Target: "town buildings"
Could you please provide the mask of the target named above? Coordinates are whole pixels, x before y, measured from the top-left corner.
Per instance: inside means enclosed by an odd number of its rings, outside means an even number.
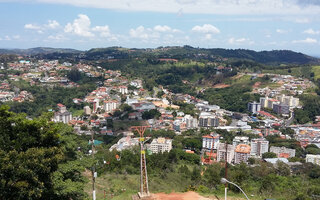
[[[273,107],[273,111],[278,114],[289,114],[290,110],[288,109],[290,108],[289,105],[282,103],[278,104],[274,104]]]
[[[261,157],[263,153],[269,152],[268,151],[269,145],[269,141],[268,141],[264,138],[259,138],[257,139],[252,139],[251,142],[251,152],[250,154],[254,156],[258,156]]]
[[[85,106],[84,109],[84,114],[86,115],[90,115],[91,113],[91,108],[89,106]]]
[[[308,162],[318,165],[320,165],[320,155],[316,155],[308,154],[306,156],[306,162]]]
[[[255,102],[249,102],[248,104],[248,108],[249,112],[253,113],[254,114],[259,113],[257,112],[261,110],[261,104],[257,102],[253,101]]]
[[[152,152],[153,153],[160,153],[169,152],[172,148],[172,139],[167,139],[162,137],[158,137],[160,138],[154,139],[153,140],[150,145],[150,149]]]
[[[139,145],[139,138],[133,138],[130,136],[125,137],[121,138],[118,142],[110,147],[109,151],[111,151],[115,149],[115,150],[120,151],[127,149],[129,149],[135,146]]]
[[[202,136],[202,149],[206,150],[217,149],[218,147],[219,142],[220,144],[219,138],[220,136],[218,134],[212,133],[209,135]]]
[[[199,118],[199,127],[215,127],[219,126],[219,118],[210,113],[206,112],[201,112]]]
[[[276,156],[279,158],[288,158],[295,157],[296,150],[295,149],[291,149],[284,147],[277,147],[273,146],[271,147],[270,148],[270,152],[272,152],[278,155]]]
[[[120,105],[120,103],[116,100],[105,100],[104,103],[103,107],[106,113],[107,112],[111,112],[118,108]]]
[[[233,140],[233,146],[235,147],[239,145],[240,144],[247,144],[248,146],[249,142],[249,137],[245,136],[236,136]]]
[[[57,104],[58,108],[58,110],[59,111],[55,112],[53,119],[54,122],[61,122],[66,124],[69,123],[70,120],[72,120],[72,115],[71,113],[67,111],[66,107],[62,104]]]
[[[227,162],[229,163],[233,162],[235,150],[235,147],[233,145],[227,144],[227,145],[224,143],[220,143],[218,144],[217,153],[217,159],[218,163],[220,161],[225,161],[227,157]],[[227,156],[226,154],[227,151]]]
[[[251,149],[251,147],[249,145],[245,144],[240,144],[236,146],[235,151],[235,159],[234,163],[237,164],[241,163],[242,162],[248,163],[247,162],[247,161],[250,155]]]

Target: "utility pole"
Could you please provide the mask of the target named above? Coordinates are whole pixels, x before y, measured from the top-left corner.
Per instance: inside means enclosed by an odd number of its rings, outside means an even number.
[[[146,159],[144,147],[144,143],[145,139],[143,135],[146,129],[147,128],[151,126],[134,126],[130,128],[137,130],[136,131],[139,133],[140,137],[139,142],[140,140],[140,175],[141,173],[140,180],[140,191],[138,194],[140,198],[150,196],[148,186],[148,179],[147,172]]]
[[[96,200],[95,182],[95,178],[96,174],[95,170],[95,166],[93,164],[92,169],[92,188],[93,194],[92,192],[93,198],[93,200]],[[91,144],[92,156],[94,162],[94,153],[95,149],[94,144],[94,131],[92,131],[91,138]]]
[[[227,140],[225,140],[225,151],[226,149],[225,156],[225,179],[227,179],[227,155],[228,151],[227,153],[228,148],[227,144],[228,146]],[[225,200],[227,200],[227,189],[228,185],[226,181],[225,186]]]

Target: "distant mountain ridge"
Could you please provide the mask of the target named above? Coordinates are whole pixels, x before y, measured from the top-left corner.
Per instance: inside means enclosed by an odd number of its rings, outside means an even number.
[[[35,55],[41,55],[40,58],[61,58],[61,56],[68,56],[71,54],[76,57],[80,57],[81,53],[81,59],[90,60],[115,58],[116,59],[124,59],[149,55],[161,58],[167,58],[182,59],[187,58],[191,59],[208,58],[215,58],[219,57],[221,58],[250,60],[256,62],[264,64],[320,64],[320,59],[315,57],[309,56],[305,54],[288,50],[257,51],[244,49],[233,49],[213,48],[209,49],[203,48],[196,48],[189,46],[172,46],[170,47],[163,47],[144,49],[115,47],[99,48],[95,48],[85,51],[67,48],[59,48],[41,47],[26,49],[0,49],[0,54]]]
[[[78,50],[69,48],[60,48],[42,47],[35,47],[37,48],[21,49],[0,49],[0,54],[9,54],[26,55],[30,55],[43,54],[60,53],[78,53],[83,52]]]

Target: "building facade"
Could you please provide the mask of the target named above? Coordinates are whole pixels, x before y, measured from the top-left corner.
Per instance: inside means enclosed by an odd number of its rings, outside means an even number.
[[[234,159],[235,147],[233,145],[227,144],[227,145],[224,143],[220,143],[218,144],[217,153],[217,159],[218,163],[220,161],[225,161],[227,157],[227,162],[230,163],[232,163]]]
[[[211,133],[210,135],[206,135],[202,137],[202,149],[206,150],[217,149],[218,147],[219,141],[219,137],[221,137],[217,134]]]
[[[235,147],[239,145],[240,144],[247,144],[248,146],[249,142],[249,137],[245,136],[236,136],[233,140],[233,146]]]
[[[255,102],[249,102],[248,104],[248,108],[249,112],[253,113],[254,114],[259,113],[257,112],[261,110],[261,104],[257,102],[253,101]]]
[[[243,144],[238,144],[240,145],[236,146],[235,151],[235,162],[233,163],[238,164],[242,162],[247,163],[249,156],[250,158],[251,147],[249,145]]]
[[[268,141],[264,138],[258,138],[256,139],[252,139],[251,142],[251,155],[257,156],[261,157],[263,153],[269,152],[268,151],[269,145],[269,141]]]
[[[283,103],[279,104],[274,104],[273,107],[273,111],[278,114],[289,114],[290,110],[289,109],[289,105],[285,104],[281,104]]]
[[[278,155],[276,156],[279,158],[288,158],[295,157],[296,150],[295,149],[291,149],[284,147],[277,147],[273,146],[271,147],[270,148],[270,152],[272,152]]]
[[[306,162],[308,162],[318,165],[320,165],[320,155],[316,155],[308,154],[306,156]]]
[[[172,148],[172,139],[168,139],[161,137],[160,138],[154,139],[153,140],[150,145],[150,149],[152,152],[153,153],[160,153],[169,152]]]
[[[72,120],[72,113],[67,111],[66,107],[62,104],[57,104],[58,108],[58,110],[59,111],[55,112],[53,119],[54,122],[61,122],[66,124],[69,123],[70,120]]]
[[[202,112],[199,117],[199,127],[218,127],[219,125],[219,118],[215,116],[210,113],[204,112]]]

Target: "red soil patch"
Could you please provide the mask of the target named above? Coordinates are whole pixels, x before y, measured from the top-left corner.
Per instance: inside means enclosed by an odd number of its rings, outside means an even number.
[[[261,84],[261,82],[256,82],[253,86],[253,88],[258,88]]]
[[[217,84],[212,87],[214,88],[225,88],[230,87],[230,85],[224,84]]]
[[[230,79],[234,79],[233,80],[241,78],[243,75],[244,74],[239,74],[235,76]]]
[[[182,193],[174,193],[168,194],[162,193],[154,194],[155,199],[158,200],[209,200],[211,199],[198,195],[200,194],[194,193],[196,192],[188,191],[190,192]]]

